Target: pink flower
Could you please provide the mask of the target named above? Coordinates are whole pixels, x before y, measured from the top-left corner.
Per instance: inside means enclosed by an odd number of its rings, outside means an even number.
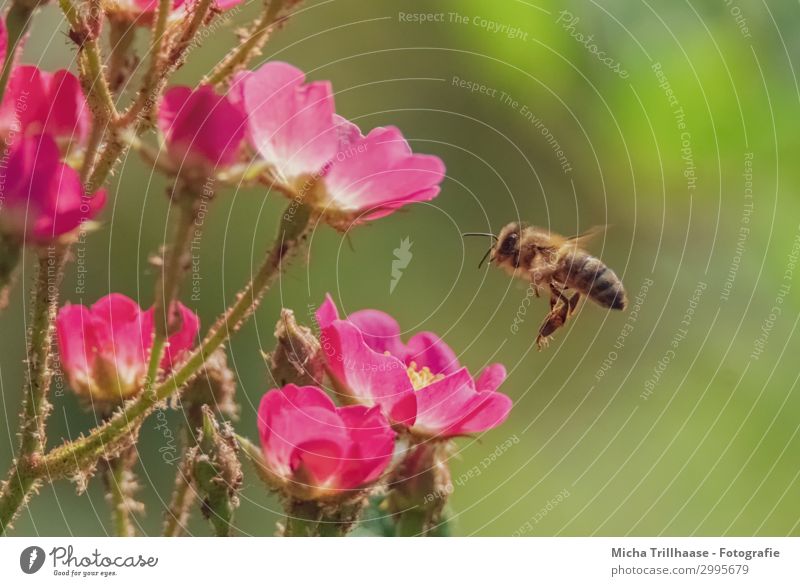
[[[277,485],[293,496],[302,500],[343,498],[376,482],[387,468],[393,453],[395,435],[378,409],[361,406],[337,407],[323,391],[313,386],[300,387],[291,384],[279,389],[271,390],[262,397],[258,413],[258,428],[267,469]]]
[[[384,216],[409,203],[430,200],[436,196],[445,173],[444,165],[438,157],[413,154],[401,132],[395,127],[375,128],[364,137],[355,125],[336,115],[332,90],[329,82],[305,83],[305,75],[298,69],[283,62],[270,62],[243,78],[243,96],[253,143],[266,163],[270,165],[277,180],[295,190],[302,203],[312,206],[334,226],[344,228],[354,222],[361,222]]]
[[[237,160],[246,131],[246,117],[240,103],[228,96],[219,96],[211,85],[201,85],[195,90],[182,86],[171,88],[165,95],[159,111],[158,125],[164,135],[169,158],[178,168],[204,177],[213,174],[218,168],[232,164]]]
[[[130,23],[135,25],[148,27],[152,25],[160,0],[109,0],[104,6],[105,10],[117,20]],[[197,0],[172,0],[172,11],[169,17],[170,21],[178,21],[187,17],[190,9]],[[243,2],[243,0],[217,0],[214,7],[220,11],[226,11]]]
[[[9,155],[5,175],[0,178],[0,187],[5,199],[0,217],[0,230],[17,239],[31,243],[45,245],[74,230],[82,223],[96,216],[104,205],[106,197],[105,190],[100,190],[92,197],[87,196],[76,171],[61,162],[61,154],[54,140],[48,135],[23,137],[12,149]]]
[[[135,301],[123,295],[114,293],[102,298],[89,308],[82,305],[66,305],[60,309],[56,321],[57,336],[61,365],[72,389],[82,397],[103,403],[117,403],[138,393],[144,386],[154,329],[153,310],[143,311]],[[168,372],[192,348],[199,329],[199,320],[193,312],[179,303],[178,307],[181,317],[181,330],[169,337],[165,354],[161,362],[161,368]]]
[[[42,134],[49,134],[66,150],[70,145],[83,144],[87,136],[91,120],[91,114],[77,77],[68,71],[60,70],[53,73],[43,71],[35,66],[23,65],[13,69],[0,111],[0,131],[5,137],[7,143],[14,143],[17,136],[28,136]]]
[[[482,432],[500,425],[507,417],[512,406],[510,398],[496,390],[506,377],[505,368],[500,364],[489,365],[476,380],[467,369],[460,366],[454,352],[435,334],[424,332],[413,336],[406,345],[400,338],[400,327],[391,316],[376,310],[367,310],[353,313],[347,321],[339,319],[337,308],[329,295],[316,314],[321,331],[321,343],[335,388],[353,401],[367,405],[378,405],[393,423],[406,427],[415,436],[426,438],[444,438]]]

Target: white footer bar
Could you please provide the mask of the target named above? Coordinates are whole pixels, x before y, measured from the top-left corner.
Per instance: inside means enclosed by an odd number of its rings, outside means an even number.
[[[141,586],[145,580],[160,585],[218,584],[225,586],[244,584],[320,584],[326,586],[449,584],[490,586],[504,584],[708,584],[768,584],[772,586],[800,584],[800,538],[499,538],[389,539],[367,538],[320,539],[240,538],[146,538],[126,539],[104,538],[30,538],[0,538],[0,574],[3,584],[25,585],[78,583]]]

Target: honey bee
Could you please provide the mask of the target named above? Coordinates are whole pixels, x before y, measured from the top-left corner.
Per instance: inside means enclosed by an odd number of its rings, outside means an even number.
[[[479,268],[489,256],[491,262],[504,269],[513,276],[530,281],[537,296],[543,291],[550,292],[550,310],[540,327],[536,341],[540,350],[548,344],[553,333],[563,326],[574,313],[582,296],[587,297],[602,307],[623,311],[628,303],[622,282],[615,273],[600,260],[584,251],[583,247],[590,239],[603,231],[604,227],[594,228],[583,234],[572,237],[564,237],[538,227],[512,222],[504,227],[498,235],[487,233],[467,233],[463,236],[489,236],[495,241],[480,262]],[[572,296],[567,296],[568,291],[573,291]]]

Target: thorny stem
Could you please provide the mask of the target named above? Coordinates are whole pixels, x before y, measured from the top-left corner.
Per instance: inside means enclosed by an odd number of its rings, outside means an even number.
[[[65,249],[54,245],[40,251],[34,287],[34,297],[29,338],[26,383],[23,390],[23,405],[20,424],[21,437],[18,455],[0,492],[0,535],[4,534],[30,492],[38,483],[41,477],[39,466],[45,446],[45,423],[50,407],[47,397],[52,375],[50,364],[52,351],[53,325],[57,309],[59,287],[63,273]]]
[[[104,74],[100,49],[98,26],[94,26],[87,22],[79,10],[71,0],[59,0],[59,4],[70,26],[74,41],[78,44],[81,57],[81,75],[87,99],[95,117],[100,119],[99,123],[105,126],[108,122],[116,120],[118,115],[113,97]],[[99,19],[99,7],[99,3],[90,3],[91,10],[98,13],[90,15],[92,19]]]
[[[195,493],[191,483],[191,471],[193,455],[189,450],[190,445],[195,444],[194,433],[185,427],[183,431],[184,441],[183,452],[184,456],[176,473],[171,500],[166,514],[162,533],[163,537],[178,537],[184,532],[190,515],[192,505],[195,499]]]
[[[199,0],[199,2],[192,8],[193,12],[191,17],[170,52],[169,58],[170,66],[173,70],[178,68],[182,62],[183,56],[194,39],[196,34],[204,22],[213,4],[213,0]]]
[[[139,113],[149,101],[155,101],[159,76],[159,70],[162,66],[163,52],[167,22],[172,5],[172,0],[159,0],[151,33],[150,45],[149,66],[145,74],[137,100],[124,116],[124,124],[128,124],[137,117]]]
[[[172,243],[165,252],[164,265],[155,289],[154,307],[155,333],[150,357],[146,390],[150,391],[155,384],[166,341],[174,326],[172,313],[174,303],[177,299],[180,285],[190,265],[190,249],[193,237],[196,215],[196,199],[189,185],[182,185],[174,191],[174,196],[177,200],[177,216]]]
[[[224,59],[202,83],[217,85],[224,84],[238,71],[246,67],[249,61],[260,53],[263,46],[266,42],[273,27],[278,20],[279,13],[284,4],[284,0],[265,0],[270,3],[265,7],[260,19],[237,48]]]
[[[94,430],[88,436],[68,443],[49,452],[42,463],[51,475],[62,476],[72,474],[90,465],[107,450],[125,442],[128,435],[157,404],[170,396],[190,380],[203,365],[207,357],[230,337],[254,311],[274,278],[280,273],[286,261],[304,245],[311,218],[309,210],[292,202],[283,217],[275,243],[261,266],[230,308],[220,316],[201,344],[180,367],[150,392],[143,393],[119,412],[106,424]]]
[[[193,406],[184,410],[186,421],[182,431],[182,445],[183,457],[176,473],[171,500],[166,513],[162,536],[169,537],[176,537],[181,535],[185,530],[196,494],[191,482],[191,474],[194,453],[190,450],[197,444],[199,430],[203,423],[201,411]]]
[[[90,171],[91,171],[96,155],[105,133],[106,127],[95,120],[92,124],[84,155],[83,161],[81,166],[80,175],[81,182],[85,184]]]
[[[131,48],[136,36],[136,27],[131,23],[125,20],[109,18],[110,22],[109,42],[110,46],[109,64],[107,73],[107,77],[111,91],[117,94],[123,87],[131,72],[132,62]]]
[[[12,4],[6,17],[7,39],[7,45],[5,57],[3,64],[2,74],[0,74],[0,101],[4,95],[13,66],[13,62],[17,52],[18,45],[28,31],[37,3],[19,0]]]
[[[130,141],[124,139],[122,133],[132,127],[136,136],[141,135],[149,126],[149,120],[169,76],[183,60],[184,54],[190,43],[186,42],[172,51],[167,62],[163,62],[164,42],[168,14],[171,4],[171,0],[160,0],[151,38],[150,63],[140,90],[134,103],[123,113],[115,117],[113,125],[105,147],[87,183],[89,186],[98,187],[104,183]],[[205,20],[212,5],[211,1],[203,0],[197,7],[188,25],[196,32]],[[70,0],[58,0],[65,3]]]
[[[135,447],[131,447],[118,457],[107,462],[104,476],[108,499],[112,509],[112,514],[114,534],[121,537],[131,537],[136,535],[135,527],[130,514],[142,510],[142,506],[134,499],[133,494],[137,488],[136,481],[132,469],[136,462],[137,456]]]
[[[204,23],[213,4],[213,0],[200,0],[194,8],[191,16],[171,49],[164,47],[167,19],[172,2],[168,0],[159,0],[159,6],[151,37],[150,63],[135,101],[120,118],[118,126],[125,127],[138,122],[139,128],[146,128],[148,120],[168,78],[182,63],[186,52],[197,32]],[[166,3],[166,9],[162,13],[162,6]]]

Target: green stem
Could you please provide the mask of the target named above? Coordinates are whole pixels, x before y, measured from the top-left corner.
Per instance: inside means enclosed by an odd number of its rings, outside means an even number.
[[[140,121],[139,126],[145,127],[148,120],[170,74],[174,72],[183,62],[186,51],[202,25],[206,22],[206,18],[213,4],[213,0],[200,0],[194,8],[191,16],[187,20],[181,33],[176,39],[173,47],[169,49],[164,47],[164,40],[168,15],[172,4],[172,0],[159,0],[159,6],[151,37],[150,63],[135,101],[120,118],[119,125],[123,127]],[[165,10],[162,14],[162,5],[167,5]]]
[[[426,512],[418,508],[414,508],[400,514],[396,524],[396,535],[400,537],[414,537],[425,536],[427,532],[428,516]]]
[[[195,500],[195,493],[191,483],[191,471],[193,463],[193,454],[190,450],[197,444],[197,431],[202,423],[202,418],[198,409],[192,408],[185,411],[187,420],[182,432],[183,456],[181,463],[176,473],[171,500],[165,516],[165,520],[161,536],[168,537],[178,537],[183,533],[190,516],[192,504]]]
[[[171,0],[160,0],[151,37],[150,62],[141,87],[134,102],[125,112],[114,117],[112,131],[88,182],[92,192],[104,183],[130,141],[123,138],[122,133],[132,130],[137,137],[150,127],[150,119],[168,78],[182,61],[189,42],[184,43],[171,52],[168,59],[164,59],[164,40],[168,15],[171,8]],[[208,13],[213,4],[210,0],[201,0],[192,18],[187,26],[193,30],[193,36],[205,20]],[[64,3],[70,0],[59,0]]]
[[[83,87],[90,107],[95,117],[103,121],[103,126],[109,122],[115,120],[118,115],[113,97],[104,74],[99,42],[96,28],[89,25],[80,11],[71,0],[59,0],[59,4],[70,26],[73,35],[73,39],[78,45],[81,58],[81,74]],[[99,12],[99,4],[90,7],[95,12]],[[100,14],[93,14],[92,19],[98,19]]]
[[[12,4],[6,17],[7,39],[7,43],[6,52],[3,64],[2,74],[0,74],[0,100],[1,102],[6,90],[19,44],[26,34],[28,30],[37,4],[21,1],[17,1]]]
[[[82,183],[86,184],[86,180],[92,168],[100,145],[107,127],[98,120],[93,120],[89,136],[81,165],[80,178]]]
[[[132,71],[134,61],[131,51],[136,35],[137,28],[131,23],[123,19],[110,19],[109,41],[110,47],[109,64],[107,76],[112,93],[120,92]]]
[[[283,4],[283,0],[270,0],[258,22],[236,49],[225,58],[202,83],[217,85],[226,83],[236,72],[245,67],[251,59],[259,54],[273,26],[276,22]]]
[[[169,65],[172,70],[176,69],[181,65],[184,55],[200,28],[206,20],[206,17],[213,4],[213,0],[201,0],[193,7],[193,13],[177,40],[170,53],[169,60]]]
[[[52,349],[53,325],[57,310],[59,286],[62,278],[65,250],[54,245],[40,251],[34,287],[34,297],[29,339],[26,383],[23,390],[23,406],[20,421],[20,444],[18,455],[0,492],[0,535],[4,534],[29,493],[38,483],[41,472],[37,473],[45,446],[45,423],[50,407],[47,397],[52,375],[50,364]]]
[[[137,488],[135,478],[132,469],[136,462],[136,448],[132,447],[118,457],[106,463],[104,474],[108,500],[111,506],[114,534],[121,537],[132,537],[136,535],[136,531],[131,515],[133,511],[141,510],[141,505],[134,499],[133,494]]]
[[[163,269],[156,287],[154,305],[155,333],[156,339],[161,338],[166,339],[174,328],[172,312],[173,302],[177,300],[181,283],[188,271],[191,260],[191,245],[193,238],[197,235],[196,216],[196,204],[200,199],[189,186],[184,185],[176,190],[177,206],[177,217],[171,244],[165,253]]]
[[[217,321],[201,344],[179,368],[151,391],[143,393],[123,410],[118,413],[106,424],[94,430],[86,437],[73,441],[53,450],[46,456],[44,463],[51,475],[67,475],[88,466],[103,454],[107,445],[122,441],[159,402],[164,400],[181,388],[203,365],[207,357],[227,340],[257,308],[261,298],[291,255],[296,254],[305,241],[311,218],[309,211],[305,207],[296,208],[296,204],[292,202],[284,215],[275,243],[257,272],[232,305]]]
[[[195,494],[190,483],[192,460],[188,451],[184,449],[184,455],[175,478],[171,500],[166,515],[162,533],[163,537],[179,537],[184,531],[190,515],[192,505],[195,499]]]
[[[177,299],[180,285],[189,267],[192,241],[196,215],[193,195],[185,185],[177,193],[177,219],[171,245],[166,249],[163,268],[155,289],[153,313],[155,324],[155,332],[149,360],[145,392],[151,392],[158,378],[158,373],[167,339],[174,325],[172,317],[173,305]]]
[[[319,536],[319,527],[322,516],[322,511],[319,505],[313,501],[307,501],[291,500],[285,505],[286,517],[284,535],[286,537],[308,537]]]

